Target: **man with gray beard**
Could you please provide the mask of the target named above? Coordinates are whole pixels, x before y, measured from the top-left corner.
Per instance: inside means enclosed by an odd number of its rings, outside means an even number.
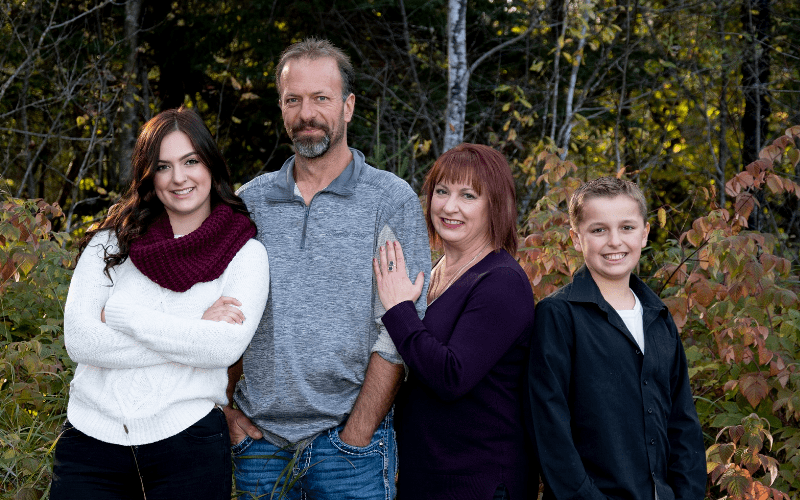
[[[258,236],[270,255],[270,294],[261,323],[243,358],[229,370],[229,405],[225,409],[234,455],[236,485],[243,498],[265,498],[285,491],[287,498],[328,499],[383,499],[395,497],[396,455],[392,403],[404,373],[403,362],[379,319],[384,311],[378,297],[372,271],[372,259],[387,240],[400,240],[411,278],[425,281],[425,288],[415,304],[419,317],[423,317],[430,261],[427,232],[419,200],[408,184],[390,173],[368,166],[362,153],[347,146],[347,125],[353,116],[355,97],[352,91],[354,72],[348,57],[326,40],[306,39],[287,48],[276,67],[276,82],[285,128],[297,153],[277,172],[261,175],[238,190],[258,226]]]

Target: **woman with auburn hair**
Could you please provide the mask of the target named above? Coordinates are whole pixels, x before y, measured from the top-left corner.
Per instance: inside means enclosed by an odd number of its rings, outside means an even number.
[[[229,434],[221,406],[226,406],[227,368],[241,357],[260,320],[268,295],[268,260],[265,248],[255,239],[256,229],[244,205],[231,189],[228,169],[208,129],[194,110],[183,108],[161,112],[143,126],[132,155],[132,184],[98,227],[86,233],[70,285],[65,308],[65,343],[69,356],[77,365],[70,387],[67,420],[56,445],[50,499],[229,499],[231,494],[231,468]]]
[[[412,304],[424,289],[421,275],[412,283],[407,275],[401,247],[397,242],[389,242],[373,262],[380,298],[386,310],[382,320],[410,372],[396,400],[396,425],[399,461],[398,499],[520,499],[535,498],[538,481],[528,448],[523,416],[523,393],[535,302],[527,276],[514,258],[517,248],[515,192],[510,169],[503,155],[486,145],[463,144],[441,155],[428,174],[423,189],[426,196],[428,233],[433,247],[443,250],[443,257],[434,265],[427,295],[428,308],[423,321],[417,317]]]

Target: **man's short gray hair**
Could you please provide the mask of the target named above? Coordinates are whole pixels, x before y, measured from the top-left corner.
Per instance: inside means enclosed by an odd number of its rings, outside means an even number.
[[[284,50],[279,60],[276,70],[275,81],[279,96],[279,100],[282,93],[281,78],[282,71],[287,61],[295,59],[307,58],[313,60],[324,58],[333,58],[336,62],[339,69],[342,83],[342,98],[344,102],[353,91],[353,84],[355,77],[354,70],[349,57],[340,49],[327,40],[321,39],[317,39],[312,37],[293,44]]]

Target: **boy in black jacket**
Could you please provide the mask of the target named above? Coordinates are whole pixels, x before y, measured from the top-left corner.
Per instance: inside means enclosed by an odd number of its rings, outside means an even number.
[[[538,303],[535,315],[535,330],[531,348],[529,384],[533,433],[545,483],[545,499],[703,500],[705,492],[706,472],[703,438],[690,389],[686,358],[679,334],[666,305],[632,272],[647,241],[649,228],[645,199],[636,184],[614,178],[600,178],[582,185],[571,198],[569,208],[573,246],[584,255],[585,265],[575,274],[571,283]]]

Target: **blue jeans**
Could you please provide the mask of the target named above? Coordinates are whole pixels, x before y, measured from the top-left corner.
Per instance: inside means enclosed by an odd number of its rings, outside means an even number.
[[[298,451],[283,449],[272,444],[263,439],[255,440],[249,437],[232,447],[236,485],[240,500],[283,498],[290,500],[393,500],[396,494],[395,480],[397,468],[396,443],[392,420],[394,411],[390,411],[373,436],[369,445],[365,447],[355,447],[342,442],[339,436],[344,424],[321,434],[304,448]]]
[[[176,435],[154,443],[134,446],[126,446],[106,443],[86,435],[66,422],[55,448],[50,500],[143,500],[171,500],[179,498],[190,498],[194,500],[229,500],[231,491],[231,470],[229,433],[225,417],[219,408],[214,408],[210,413],[185,430]]]

